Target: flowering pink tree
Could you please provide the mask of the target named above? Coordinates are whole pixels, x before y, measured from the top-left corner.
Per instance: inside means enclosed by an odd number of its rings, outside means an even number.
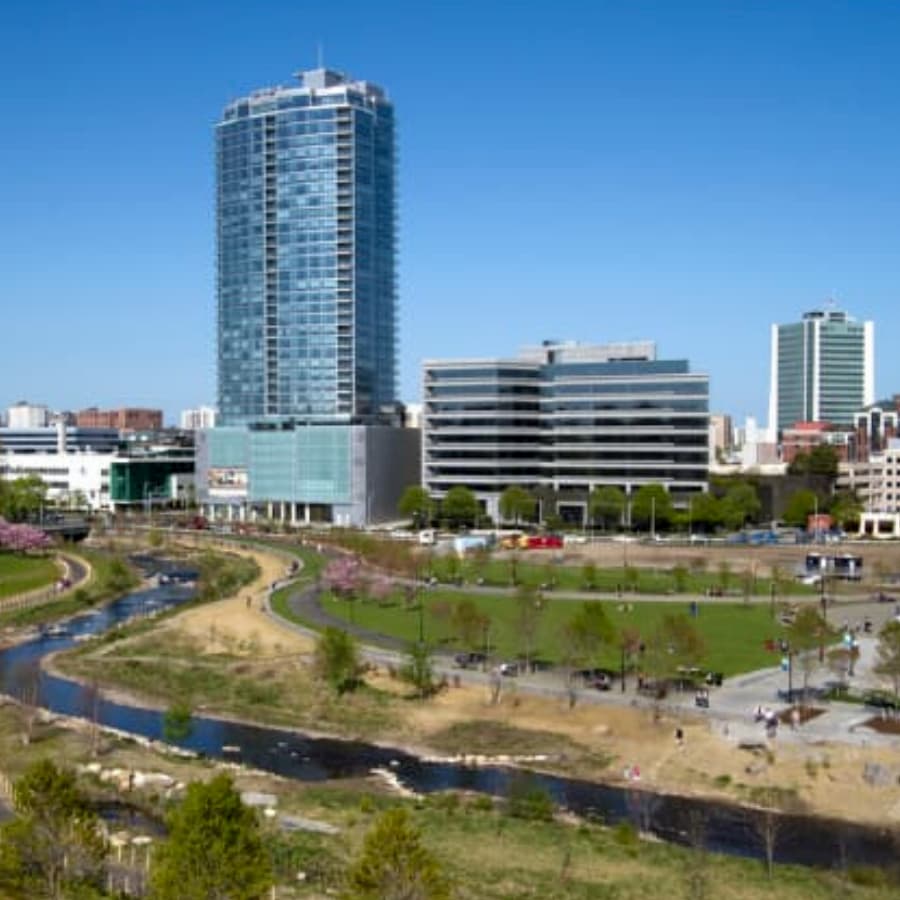
[[[394,582],[389,577],[382,575],[376,575],[369,583],[367,587],[367,592],[370,597],[375,600],[378,605],[383,605],[390,597],[394,593],[395,587]]]
[[[322,584],[338,597],[351,598],[359,589],[361,582],[361,563],[354,557],[346,557],[342,556],[331,561],[324,570],[322,576]]]
[[[0,548],[21,553],[48,549],[51,545],[51,541],[45,533],[41,530],[25,524],[12,524],[0,518]]]

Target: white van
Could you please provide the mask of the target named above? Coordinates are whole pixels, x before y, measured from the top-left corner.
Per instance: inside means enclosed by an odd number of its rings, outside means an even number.
[[[425,546],[430,546],[435,544],[436,540],[436,535],[434,529],[426,529],[419,532],[418,539],[419,544]]]

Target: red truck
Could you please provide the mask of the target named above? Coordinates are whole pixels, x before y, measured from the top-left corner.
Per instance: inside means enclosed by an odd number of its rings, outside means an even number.
[[[524,549],[563,549],[563,540],[561,536],[553,534],[547,534],[545,535],[529,535],[524,538]]]

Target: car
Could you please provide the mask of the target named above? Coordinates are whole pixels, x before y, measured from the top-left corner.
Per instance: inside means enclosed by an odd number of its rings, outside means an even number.
[[[519,663],[515,662],[505,662],[498,665],[498,670],[501,675],[509,677],[514,677],[518,675],[520,670]]]
[[[486,660],[486,655],[482,652],[467,652],[457,653],[454,657],[454,662],[457,667],[462,668],[473,668],[482,665]]]
[[[609,691],[612,686],[612,680],[607,674],[602,673],[586,681],[586,686],[601,691]]]

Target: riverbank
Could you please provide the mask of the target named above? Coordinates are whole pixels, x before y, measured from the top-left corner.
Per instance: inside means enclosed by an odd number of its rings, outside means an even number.
[[[80,729],[63,720],[42,722],[31,747],[18,745],[15,710],[0,707],[0,753],[14,765],[9,774],[17,776],[35,759],[53,757],[82,770],[81,782],[97,798],[113,797],[151,815],[159,815],[165,803],[159,777],[137,780],[131,789],[116,787],[129,784],[128,773],[141,772],[167,776],[176,785],[230,771],[239,789],[270,795],[279,819],[300,824],[300,829],[281,833],[291,850],[291,866],[284,868],[284,895],[309,900],[339,892],[343,874],[381,810],[401,804],[452,881],[456,900],[508,900],[512,897],[552,897],[556,900],[592,900],[615,897],[621,900],[648,900],[661,896],[697,896],[698,885],[710,896],[727,900],[826,900],[849,893],[860,900],[888,900],[896,889],[882,872],[862,866],[833,871],[778,865],[771,880],[761,862],[703,852],[701,831],[693,849],[642,840],[631,825],[612,827],[563,815],[551,817],[542,809],[519,805],[506,806],[471,794],[439,794],[417,799],[401,799],[381,777],[308,784],[248,771],[224,763],[176,757],[106,734],[95,756],[89,729]]]
[[[297,733],[364,741],[408,751],[420,757],[530,757],[529,765],[540,770],[614,784],[633,783],[625,777],[640,772],[640,786],[663,792],[746,803],[775,788],[783,802],[813,814],[894,827],[900,820],[900,793],[896,755],[889,746],[847,746],[834,743],[781,742],[752,751],[739,749],[734,738],[697,716],[671,711],[656,720],[652,710],[592,703],[569,709],[566,702],[517,690],[514,679],[506,681],[498,703],[491,704],[487,686],[459,684],[425,701],[410,699],[408,687],[392,676],[386,665],[371,668],[360,691],[339,698],[321,685],[311,671],[312,638],[289,629],[264,614],[262,599],[267,589],[285,574],[285,560],[260,548],[229,544],[228,551],[252,557],[259,567],[259,577],[233,597],[194,607],[123,640],[86,645],[49,663],[52,671],[99,684],[110,698],[160,709],[187,698],[196,712],[233,721],[294,729]],[[873,784],[865,776],[873,765],[888,774],[888,783]],[[675,741],[675,729],[682,729],[682,741]]]
[[[180,614],[166,622],[164,636],[157,631],[96,648],[87,647],[51,661],[51,671],[99,684],[113,700],[161,709],[188,695],[196,712],[232,721],[287,728],[302,734],[370,742],[429,758],[504,758],[507,764],[525,756],[524,765],[542,771],[611,784],[635,784],[629,779],[639,772],[639,785],[650,790],[750,804],[774,788],[787,808],[874,825],[896,826],[900,819],[896,752],[889,746],[856,746],[786,742],[748,752],[704,719],[667,712],[657,719],[652,710],[585,704],[570,710],[562,701],[518,692],[509,684],[497,704],[490,704],[487,687],[452,686],[427,701],[409,699],[409,689],[381,666],[367,673],[363,690],[338,699],[311,675],[309,658],[285,652],[285,644],[276,641],[269,655],[250,641],[234,643],[221,635],[197,643],[197,621],[179,635]],[[867,766],[877,766],[891,775],[889,784],[866,781]],[[682,742],[675,741],[675,729],[682,729]]]

